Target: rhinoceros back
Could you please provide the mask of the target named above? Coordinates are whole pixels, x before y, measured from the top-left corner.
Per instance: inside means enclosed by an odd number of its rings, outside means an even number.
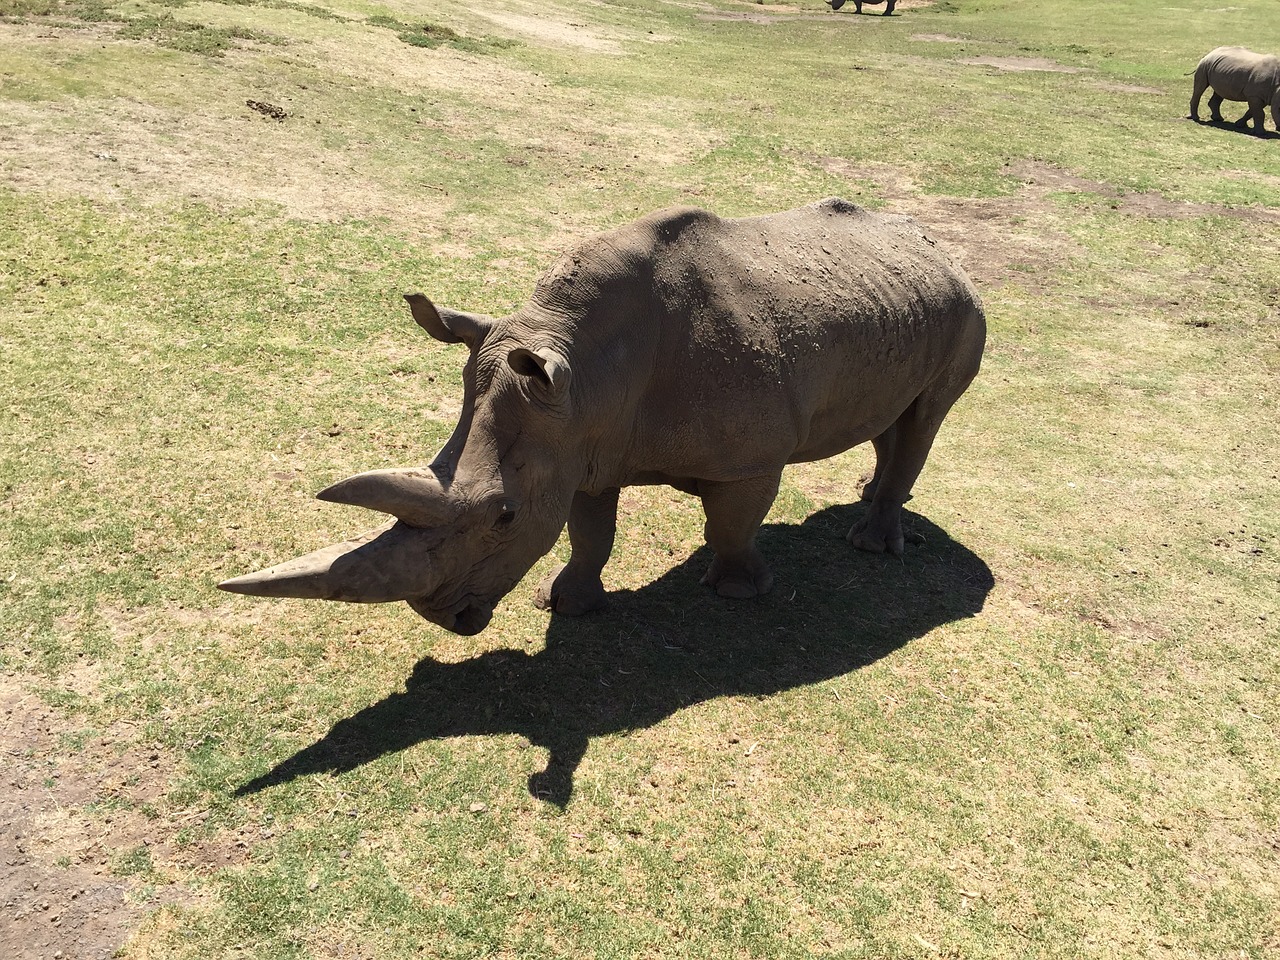
[[[1197,67],[1197,74],[1202,82],[1212,87],[1219,96],[1229,100],[1246,101],[1256,97],[1267,102],[1271,100],[1280,84],[1280,59],[1273,55],[1258,53],[1242,47],[1225,46],[1216,48],[1204,56]]]
[[[797,461],[824,458],[879,434],[930,383],[942,376],[973,378],[986,332],[978,296],[961,270],[909,217],[879,215],[836,198],[784,213],[731,221],[683,210],[657,223],[652,296],[662,325],[662,342],[648,392],[659,415],[688,446],[724,452],[729,459]]]
[[[580,245],[545,274],[534,297],[538,315],[559,317],[580,356],[592,358],[584,377],[593,378],[591,407],[608,420],[607,433],[623,433],[605,445],[622,453],[619,473],[730,479],[773,464],[823,458],[878,435],[937,377],[973,378],[981,354],[985,328],[977,293],[956,264],[908,217],[882,215],[835,198],[778,214],[729,220],[692,207],[662,211]]]

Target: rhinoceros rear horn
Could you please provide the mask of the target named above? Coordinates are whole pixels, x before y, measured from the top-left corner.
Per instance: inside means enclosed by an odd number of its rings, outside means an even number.
[[[442,525],[453,519],[457,512],[434,473],[426,469],[383,469],[358,474],[333,484],[318,493],[317,498],[324,501],[364,507],[394,516],[412,527],[429,528]]]
[[[367,603],[390,602],[418,596],[423,592],[427,573],[428,544],[420,531],[393,522],[359,537],[337,543],[269,568],[218,583],[219,589],[246,595],[281,598],[317,599]]]
[[[435,339],[445,343],[464,343],[473,348],[484,336],[493,323],[492,317],[436,307],[425,295],[416,292],[404,294],[414,320]]]

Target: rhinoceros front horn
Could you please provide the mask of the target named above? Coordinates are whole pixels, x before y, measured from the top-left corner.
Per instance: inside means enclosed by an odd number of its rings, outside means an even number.
[[[428,469],[379,469],[355,475],[323,489],[317,496],[320,500],[364,507],[386,513],[398,519],[364,535],[329,546],[278,565],[219,583],[218,588],[247,595],[378,603],[420,597],[427,586],[431,547],[439,540],[427,531],[447,524],[458,512],[434,473]]]
[[[421,531],[394,521],[359,537],[337,543],[278,565],[219,583],[218,588],[231,592],[262,597],[313,599],[366,603],[392,602],[418,596],[422,593],[427,572],[429,544]]]

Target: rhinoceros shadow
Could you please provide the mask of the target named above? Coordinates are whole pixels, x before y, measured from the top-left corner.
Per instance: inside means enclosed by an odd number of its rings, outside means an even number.
[[[1264,130],[1260,133],[1254,132],[1252,125],[1246,128],[1239,125],[1238,121],[1223,120],[1217,121],[1210,119],[1203,119],[1196,122],[1203,127],[1225,133],[1253,136],[1263,140],[1280,139],[1280,131]]]
[[[924,518],[908,513],[905,526],[926,538],[899,558],[858,553],[842,537],[862,508],[839,506],[821,510],[800,524],[768,524],[757,538],[776,575],[775,587],[767,596],[743,602],[718,598],[698,582],[711,557],[705,547],[644,588],[613,592],[609,609],[577,619],[552,617],[542,650],[500,649],[455,664],[427,658],[416,664],[403,689],[335,724],[326,735],[235,791],[243,796],[308,775],[343,772],[426,740],[517,733],[550,753],[547,769],[528,777],[532,795],[563,807],[571,798],[574,774],[592,738],[652,726],[686,707],[723,696],[768,695],[841,676],[872,663],[944,624],[977,615],[994,583],[990,570],[980,558]]]

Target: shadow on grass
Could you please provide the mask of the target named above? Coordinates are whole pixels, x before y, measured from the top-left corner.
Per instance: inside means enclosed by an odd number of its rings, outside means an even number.
[[[1272,131],[1264,129],[1261,133],[1255,133],[1252,126],[1242,126],[1240,121],[1231,121],[1225,120],[1217,121],[1210,119],[1202,119],[1191,121],[1200,126],[1221,132],[1252,136],[1263,140],[1280,139],[1280,131]]]
[[[821,510],[799,526],[773,523],[762,528],[758,540],[778,579],[770,595],[746,602],[721,599],[697,583],[711,556],[705,547],[652,583],[637,590],[614,592],[609,610],[576,619],[552,617],[543,649],[532,654],[516,649],[493,650],[456,664],[422,659],[399,691],[337,723],[324,737],[235,791],[243,796],[311,774],[344,772],[427,739],[516,733],[550,752],[547,769],[528,778],[532,795],[563,807],[572,795],[574,773],[593,737],[652,726],[687,706],[723,696],[771,694],[840,676],[872,663],[942,625],[980,612],[994,581],[987,564],[932,523],[908,512],[905,525],[926,538],[902,559],[858,553],[842,538],[862,508],[840,506]]]

